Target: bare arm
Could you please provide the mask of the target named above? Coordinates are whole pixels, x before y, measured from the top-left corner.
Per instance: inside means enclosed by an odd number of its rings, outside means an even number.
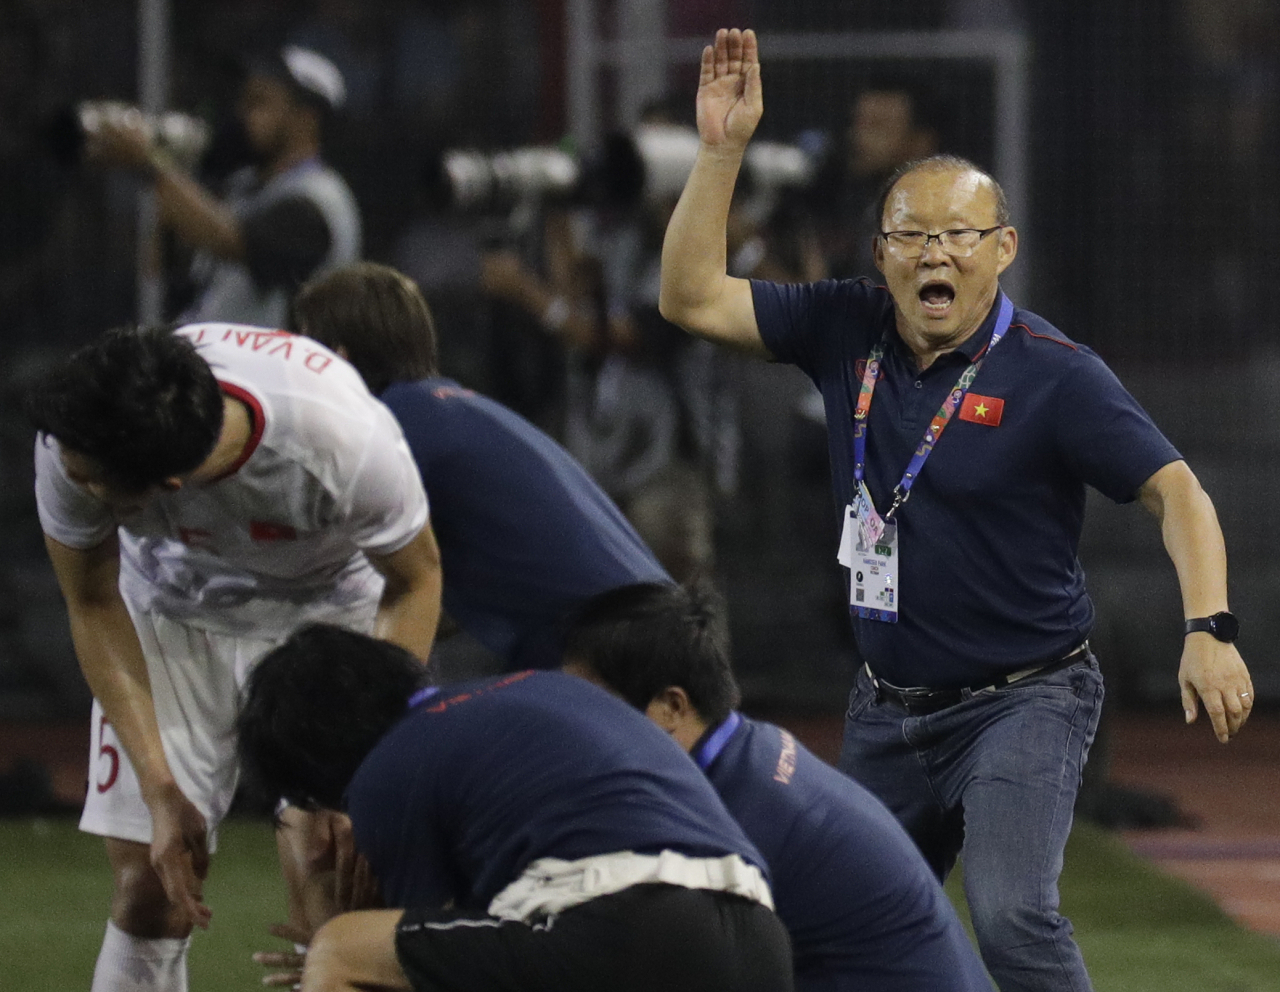
[[[371,557],[372,564],[386,577],[386,586],[379,609],[375,630],[376,636],[395,643],[416,655],[425,663],[435,638],[441,611],[442,579],[439,550],[429,522],[412,542],[390,555]]]
[[[1160,468],[1139,490],[1139,499],[1160,521],[1164,544],[1178,574],[1185,618],[1203,617],[1228,609],[1225,544],[1212,502],[1186,463],[1180,460]],[[1195,721],[1200,700],[1220,741],[1227,742],[1247,720],[1254,700],[1251,678],[1234,644],[1221,642],[1205,631],[1187,634],[1178,677],[1187,723]]]
[[[343,914],[328,922],[317,934],[308,952],[301,984],[302,992],[352,992],[375,989],[385,992],[411,989],[411,984],[400,965],[396,950],[396,927],[404,910],[370,910]]]
[[[745,150],[763,111],[763,102],[757,44],[754,31],[721,30],[703,52],[697,103],[697,118],[701,145],[693,170],[667,227],[662,254],[660,309],[664,317],[694,334],[761,355],[769,355],[758,331],[749,281],[727,275],[726,227],[734,188]]]
[[[129,168],[153,179],[162,223],[169,227],[189,246],[206,250],[220,257],[235,260],[244,259],[245,247],[240,225],[234,214],[191,177],[168,161],[156,149],[140,123],[104,122],[89,138],[87,149],[90,157],[101,162]]]
[[[482,255],[481,287],[490,294],[518,306],[538,319],[547,332],[559,337],[570,347],[588,351],[597,339],[595,315],[591,307],[569,289],[559,292],[551,281],[543,279],[523,262],[515,252],[503,249]]]
[[[178,787],[163,751],[146,663],[137,635],[118,589],[119,548],[115,537],[92,549],[74,549],[46,536],[45,543],[67,605],[73,642],[85,678],[128,754],[153,821],[152,862],[171,902],[187,911],[193,923],[206,926],[211,914],[201,901],[201,883],[208,866],[204,818]]]

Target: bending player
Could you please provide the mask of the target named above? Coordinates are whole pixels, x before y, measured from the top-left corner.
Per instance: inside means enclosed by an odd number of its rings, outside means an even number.
[[[236,782],[234,719],[240,686],[255,660],[302,623],[322,619],[377,633],[426,659],[439,616],[440,566],[421,483],[398,426],[347,364],[318,343],[287,333],[237,325],[203,324],[178,329],[116,330],[74,354],[33,389],[28,406],[36,430],[37,499],[48,550],[68,608],[75,649],[94,696],[91,778],[80,828],[104,836],[114,881],[110,921],[95,973],[93,992],[186,990],[186,940],[193,924],[208,925],[201,889],[218,824],[231,802]]]
[[[240,751],[248,776],[300,806],[345,810],[389,909],[344,913],[327,922],[310,942],[300,983],[303,990],[414,989],[420,992],[459,992],[503,988],[631,992],[786,992],[792,987],[786,932],[773,913],[761,858],[697,770],[671,741],[631,708],[584,681],[556,672],[529,671],[444,689],[420,688],[423,673],[412,657],[392,645],[324,624],[303,629],[263,659],[252,674],[238,726]]]
[[[392,268],[361,262],[322,276],[303,287],[294,303],[295,326],[347,357],[397,418],[407,438],[431,502],[433,526],[440,546],[444,573],[443,603],[446,614],[514,669],[559,667],[562,654],[563,620],[588,599],[610,589],[637,582],[672,581],[619,509],[562,447],[518,414],[437,374],[435,330],[429,308],[414,282]]]
[[[797,989],[812,992],[992,992],[991,984],[950,903],[915,845],[884,805],[861,786],[811,754],[784,729],[741,716],[734,708],[740,695],[731,670],[727,627],[720,607],[705,590],[657,585],[639,585],[607,593],[588,604],[568,634],[565,668],[615,692],[651,718],[691,754],[771,868],[777,911],[791,935]]]

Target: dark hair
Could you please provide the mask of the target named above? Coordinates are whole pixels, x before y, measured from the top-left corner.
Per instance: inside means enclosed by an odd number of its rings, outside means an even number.
[[[102,469],[104,480],[129,492],[142,492],[172,476],[182,476],[196,469],[212,453],[222,428],[224,402],[215,375],[190,340],[163,327],[114,328],[92,343],[77,350],[62,364],[46,372],[33,385],[26,399],[27,414],[36,429],[57,439],[66,448],[93,460]]]
[[[666,688],[673,686],[684,688],[699,716],[711,724],[721,722],[741,699],[732,671],[727,623],[722,600],[705,580],[685,586],[651,583],[626,585],[592,598],[575,615],[565,641],[565,661],[586,664],[604,683],[641,711]]]
[[[411,653],[393,644],[331,625],[315,624],[302,628],[260,660],[251,673],[237,722],[239,756],[249,787],[304,809],[342,809],[345,791],[360,764],[378,742],[405,714],[408,697],[425,679],[426,669]]]
[[[888,200],[898,182],[909,174],[919,171],[972,171],[986,178],[991,184],[995,197],[996,224],[1005,225],[1011,223],[1008,201],[1004,190],[992,175],[969,160],[959,156],[948,154],[937,154],[905,163],[897,168],[884,183],[877,197],[875,220],[878,232],[882,227],[884,210]]]
[[[437,373],[437,348],[435,327],[430,309],[415,283],[401,272],[384,265],[366,262],[349,265],[316,277],[304,284],[293,301],[293,328],[336,350],[341,347],[373,393],[379,394],[394,382],[414,381]]]

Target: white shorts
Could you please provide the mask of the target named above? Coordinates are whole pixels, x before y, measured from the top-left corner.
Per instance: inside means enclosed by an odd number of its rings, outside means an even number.
[[[158,725],[166,758],[181,791],[205,816],[211,852],[216,846],[216,829],[232,804],[238,776],[234,727],[242,689],[254,663],[286,638],[285,634],[263,639],[215,633],[156,615],[130,611],[148,668]],[[96,699],[93,706],[88,787],[79,829],[92,834],[149,844],[151,840],[151,821],[133,768]],[[371,603],[366,631],[372,628],[377,605]]]

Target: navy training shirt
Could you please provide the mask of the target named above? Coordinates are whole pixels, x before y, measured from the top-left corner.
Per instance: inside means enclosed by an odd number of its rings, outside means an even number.
[[[992,986],[952,906],[916,846],[887,808],[862,786],[813,755],[788,732],[771,724],[744,718],[705,772],[727,807],[770,865],[776,910],[791,936],[798,992],[906,992],[925,989],[936,992],[992,992]]]
[[[894,685],[943,687],[978,684],[991,677],[1064,655],[1080,644],[1091,630],[1094,614],[1077,554],[1084,513],[1086,483],[1117,502],[1130,501],[1150,475],[1181,457],[1097,355],[1034,314],[1017,308],[1010,329],[984,362],[969,393],[1003,401],[998,427],[953,417],[913,486],[909,501],[898,511],[900,615],[897,624],[851,617],[859,650],[874,672]],[[752,281],[755,315],[764,344],[777,359],[799,366],[823,394],[835,500],[842,513],[853,492],[853,413],[864,364],[873,344],[888,332],[889,341],[868,419],[866,480],[878,511],[883,513],[931,419],[972,359],[986,350],[998,311],[995,306],[977,333],[922,372],[897,333],[889,290],[858,280],[789,285]]]
[[[724,807],[704,775],[676,743],[634,708],[582,679],[557,672],[524,672],[450,686],[413,709],[383,738],[357,770],[346,796],[357,846],[380,881],[385,902],[392,908],[437,908],[452,900],[461,909],[482,910],[535,860],[548,857],[570,860],[620,851],[654,854],[667,849],[696,858],[738,854],[767,873],[765,862]]]
[[[391,385],[380,397],[399,421],[418,466],[431,506],[432,525],[441,551],[444,609],[459,625],[505,661],[508,668],[557,668],[562,662],[562,619],[596,594],[632,583],[672,581],[619,509],[565,449],[518,414],[445,378]]]

